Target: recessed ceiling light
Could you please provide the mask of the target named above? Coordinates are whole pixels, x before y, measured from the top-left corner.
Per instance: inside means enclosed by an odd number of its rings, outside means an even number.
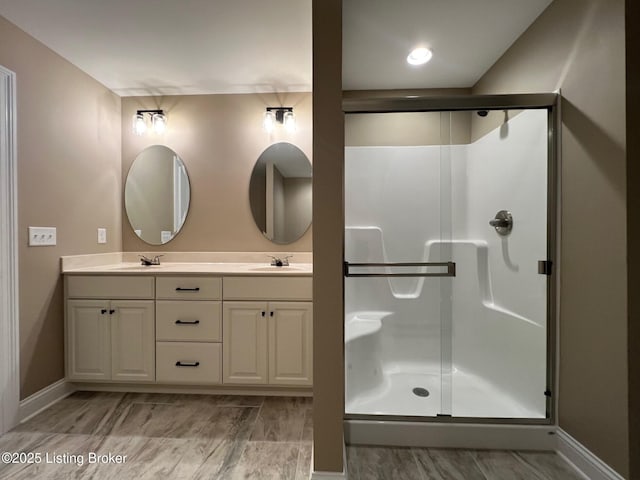
[[[432,57],[432,52],[427,48],[422,47],[418,47],[411,51],[407,58],[407,62],[412,65],[421,65],[428,62]]]

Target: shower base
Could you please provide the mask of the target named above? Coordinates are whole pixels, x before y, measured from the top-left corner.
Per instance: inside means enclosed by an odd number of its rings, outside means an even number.
[[[523,406],[516,400],[476,375],[466,373],[455,368],[450,376],[451,378],[450,400],[441,396],[443,383],[447,392],[447,375],[441,376],[436,366],[418,369],[409,365],[403,365],[385,369],[383,382],[381,386],[348,400],[346,406],[346,414],[410,416],[435,416],[443,414],[459,417],[502,418],[545,418],[545,412],[537,412]],[[425,397],[416,395],[412,390],[417,387],[426,389],[430,395]],[[439,373],[421,373],[426,371]],[[446,407],[450,402],[450,408]]]

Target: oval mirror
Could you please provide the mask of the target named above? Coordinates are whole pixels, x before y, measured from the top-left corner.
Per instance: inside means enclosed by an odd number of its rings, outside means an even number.
[[[265,237],[277,244],[288,244],[300,238],[310,226],[312,217],[312,167],[308,158],[298,147],[286,142],[280,142],[272,145],[264,150],[256,162],[251,175],[249,193],[251,209],[255,223]]]
[[[175,152],[166,146],[154,145],[145,149],[137,156],[128,173],[125,185],[125,209],[131,226],[137,235],[144,241],[153,245],[161,245],[167,243],[176,236],[184,224],[188,211],[190,200],[190,188],[189,179],[183,161]]]

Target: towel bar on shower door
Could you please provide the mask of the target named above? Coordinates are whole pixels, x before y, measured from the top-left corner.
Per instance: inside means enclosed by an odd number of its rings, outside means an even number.
[[[456,266],[455,262],[429,262],[407,263],[352,263],[344,261],[344,276],[347,277],[451,277],[456,276]],[[389,267],[393,268],[410,267],[446,267],[447,271],[434,272],[430,273],[425,272],[415,273],[405,273],[401,272],[393,273],[355,273],[350,270],[353,268],[367,268],[370,267]]]

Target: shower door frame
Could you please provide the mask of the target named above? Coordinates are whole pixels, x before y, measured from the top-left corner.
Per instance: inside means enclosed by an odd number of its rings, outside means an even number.
[[[546,413],[545,418],[514,418],[435,416],[418,416],[353,414],[345,413],[344,420],[384,421],[440,423],[509,424],[532,425],[552,425],[556,423],[557,407],[557,371],[556,366],[558,329],[559,275],[560,189],[560,105],[561,93],[552,93],[442,96],[414,96],[367,98],[343,98],[343,114],[430,112],[473,111],[480,110],[518,110],[547,109],[548,146],[547,167],[547,260],[551,262],[551,274],[547,275],[546,299],[547,303],[547,348]]]

